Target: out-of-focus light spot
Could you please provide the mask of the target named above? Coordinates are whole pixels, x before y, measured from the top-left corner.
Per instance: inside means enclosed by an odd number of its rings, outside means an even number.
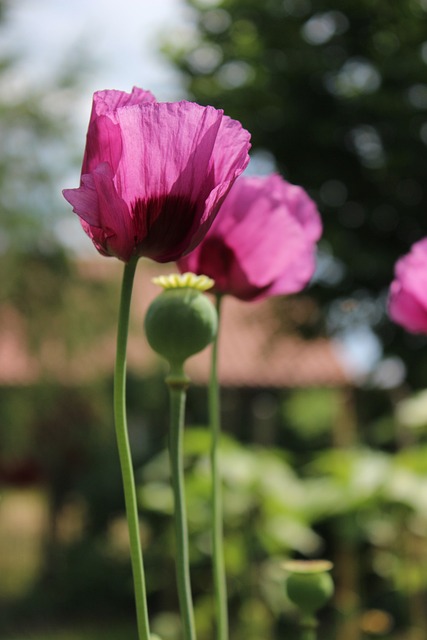
[[[345,266],[339,259],[332,255],[330,248],[323,242],[323,246],[319,247],[317,252],[316,267],[315,273],[312,279],[312,283],[320,283],[326,286],[336,286],[343,278],[345,274]]]
[[[206,12],[202,15],[201,20],[202,25],[207,32],[214,34],[219,34],[224,32],[230,26],[231,22],[231,17],[228,12],[222,9],[215,9]]]
[[[427,423],[427,390],[422,390],[414,395],[399,402],[396,409],[396,418],[400,424],[406,427],[414,429],[426,427]]]
[[[198,45],[199,37],[194,25],[186,24],[188,25],[178,25],[168,36],[168,46],[172,52],[190,51]]]
[[[419,83],[420,84],[415,84],[410,87],[407,92],[407,99],[410,104],[414,107],[418,109],[427,109],[427,85]]]
[[[224,88],[229,89],[238,88],[245,85],[253,78],[254,72],[250,65],[243,61],[233,61],[228,63],[227,63],[221,67],[216,75],[219,83]]]
[[[377,364],[381,356],[382,351],[380,343],[378,339],[368,326],[352,326],[339,332],[335,343],[338,353],[342,362],[348,371],[356,378],[363,378],[371,373]]]
[[[190,68],[193,72],[205,74],[211,73],[215,69],[218,67],[222,60],[222,52],[220,46],[210,45],[203,45],[194,50],[187,55],[187,62]]]
[[[427,122],[426,122],[422,124],[420,130],[420,137],[423,143],[427,145]]]
[[[255,175],[260,176],[265,175],[269,175],[277,170],[276,162],[274,156],[270,151],[263,149],[255,149],[251,154],[251,160],[246,171],[246,175]]]
[[[334,207],[338,207],[342,206],[345,202],[347,198],[348,193],[346,185],[341,181],[335,179],[331,179],[323,183],[320,188],[319,193],[321,199],[326,205]]]
[[[374,93],[381,86],[381,75],[374,65],[367,60],[360,58],[354,58],[347,61],[338,72],[326,74],[325,79],[325,85],[328,91],[333,94],[342,97],[350,98],[362,94]]]
[[[245,19],[241,19],[233,22],[231,29],[231,36],[237,51],[240,52],[236,55],[252,55],[259,50],[259,37],[257,25],[253,21]]]
[[[378,168],[384,165],[385,161],[384,153],[382,143],[379,135],[376,129],[369,125],[361,125],[351,130],[350,135],[351,144],[358,155],[363,165],[369,168]]]
[[[396,556],[392,553],[388,551],[379,551],[379,549],[372,559],[373,568],[376,574],[384,578],[389,578],[393,576],[395,572],[396,566]],[[393,537],[391,537],[391,542],[395,541],[396,535],[396,530]],[[373,539],[374,545],[375,543],[375,539]],[[375,546],[383,546],[379,544]],[[387,542],[390,544],[390,541]]]
[[[402,360],[397,357],[388,357],[380,361],[371,375],[371,382],[375,387],[383,389],[391,389],[399,387],[404,382],[406,375],[406,368]]]
[[[423,43],[420,48],[420,54],[423,61],[427,64],[427,41]]]
[[[311,2],[308,0],[283,0],[283,8],[286,13],[294,17],[302,17],[310,12],[311,8]]]
[[[342,12],[336,11],[331,11],[324,13],[319,13],[312,16],[302,27],[302,36],[309,44],[316,45],[321,45],[327,42],[332,38],[345,32],[349,26],[349,22],[347,18]]]
[[[372,609],[362,614],[360,625],[362,631],[370,634],[381,635],[390,632],[393,627],[394,623],[392,616],[387,612],[380,610]]]

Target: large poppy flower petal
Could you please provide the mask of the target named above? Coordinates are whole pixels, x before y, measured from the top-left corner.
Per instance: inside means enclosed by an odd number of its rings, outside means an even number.
[[[188,102],[168,103],[157,103],[149,92],[134,88],[132,95],[111,90],[95,93],[85,152],[80,189],[64,190],[64,195],[84,222],[84,229],[93,240],[96,248],[104,254],[114,255],[126,261],[132,256],[148,256],[159,261],[175,260],[194,248],[207,232],[227,192],[248,163],[249,135],[238,122],[224,116],[222,111]],[[90,234],[91,225],[98,229]],[[105,240],[99,229],[105,233]]]
[[[396,278],[391,285],[389,294],[388,307],[390,317],[396,322],[411,332],[427,334],[427,237],[412,246],[411,251],[397,262],[395,269]]]
[[[82,185],[79,189],[64,190],[64,197],[73,205],[73,209],[86,224],[82,226],[97,246],[103,246],[102,253],[116,256],[128,261],[134,250],[135,242],[133,231],[132,221],[126,204],[116,191],[113,180],[111,168],[106,163],[102,163],[90,174],[82,175]]]
[[[289,184],[276,174],[268,177],[241,177],[234,183],[205,239],[192,253],[179,260],[178,265],[181,270],[205,274],[214,279],[216,291],[230,294],[244,300],[256,300],[272,295],[286,294],[299,291],[307,284],[313,274],[315,266],[315,244],[321,234],[321,221],[315,204],[301,188]]]

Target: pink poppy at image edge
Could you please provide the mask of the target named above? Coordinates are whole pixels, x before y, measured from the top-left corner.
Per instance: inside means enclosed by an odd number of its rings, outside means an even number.
[[[63,194],[80,218],[83,228],[101,254],[116,257],[126,262],[135,257],[145,256],[160,262],[174,261],[198,245],[211,225],[225,196],[236,178],[243,172],[249,161],[250,136],[240,123],[225,116],[221,110],[184,101],[172,103],[158,103],[150,92],[134,87],[130,94],[114,90],[99,91],[94,94],[79,189],[64,189]]]
[[[264,177],[240,177],[234,184],[224,202],[210,230],[200,245],[191,253],[178,261],[180,272],[190,271],[207,275],[215,280],[214,292],[225,294],[230,294],[243,300],[258,300],[269,296],[294,293],[304,288],[312,277],[315,267],[316,244],[322,233],[321,219],[315,204],[301,187],[288,183],[277,174]]]
[[[391,284],[388,303],[388,311],[392,320],[411,332],[427,334],[427,237],[413,245],[409,253],[398,260],[395,269],[395,279]]]

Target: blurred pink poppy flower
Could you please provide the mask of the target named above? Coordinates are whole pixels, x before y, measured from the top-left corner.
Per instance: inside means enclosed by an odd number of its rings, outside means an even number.
[[[175,260],[195,247],[205,235],[230,187],[247,165],[250,135],[239,123],[223,115],[222,111],[185,101],[174,103],[158,103],[150,92],[135,87],[130,94],[113,90],[101,91],[94,94],[83,164],[80,188],[63,190],[64,196],[80,218],[84,229],[101,254],[115,256],[126,262],[133,257],[147,256],[161,263]]]
[[[234,184],[210,230],[200,245],[191,253],[178,261],[178,269],[207,275],[215,280],[214,292],[230,294],[243,300],[255,300],[275,295],[298,292],[308,283],[315,269],[315,245],[322,232],[321,220],[315,204],[302,188],[288,183],[277,174],[266,177],[240,177]]]
[[[398,260],[395,269],[395,280],[391,283],[388,305],[389,314],[393,321],[401,325],[410,332],[427,334],[427,237],[413,245],[409,253]]]

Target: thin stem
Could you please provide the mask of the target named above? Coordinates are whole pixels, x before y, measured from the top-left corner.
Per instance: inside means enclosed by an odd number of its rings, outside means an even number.
[[[186,395],[186,383],[169,383],[170,401],[170,414],[171,418],[170,425],[169,444],[171,468],[171,479],[174,497],[174,512],[176,543],[176,569],[178,593],[184,632],[184,640],[196,640],[193,606],[190,579],[188,533],[185,499],[183,460],[183,440],[184,418]]]
[[[212,345],[212,353],[209,389],[209,409],[211,436],[211,448],[210,452],[212,481],[212,512],[211,516],[212,524],[213,566],[216,618],[216,640],[228,640],[228,610],[226,576],[224,560],[222,489],[221,476],[219,466],[219,443],[221,430],[220,425],[220,400],[217,370],[218,350],[218,333]],[[216,306],[218,314],[218,318],[220,322],[221,298],[218,294],[216,298]]]
[[[121,469],[130,542],[130,551],[134,585],[139,640],[149,640],[150,636],[144,572],[139,530],[139,521],[133,468],[127,427],[126,406],[126,356],[130,306],[133,283],[137,260],[132,260],[124,266],[119,312],[117,338],[116,358],[114,378],[114,411],[116,435]]]

